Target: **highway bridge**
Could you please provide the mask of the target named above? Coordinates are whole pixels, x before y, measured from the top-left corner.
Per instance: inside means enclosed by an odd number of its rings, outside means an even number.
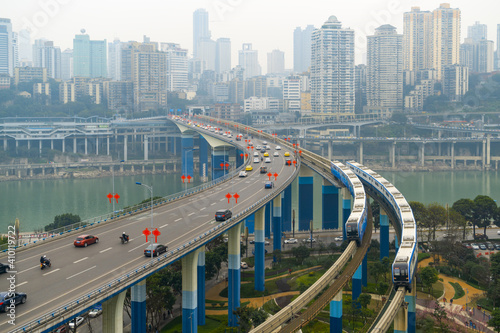
[[[349,175],[349,168],[342,166],[344,176],[334,177],[328,160],[306,151],[296,151],[290,143],[253,129],[247,129],[247,143],[211,132],[206,125],[210,123],[212,127],[238,134],[240,125],[209,118],[189,119],[171,119],[182,133],[182,152],[183,169],[189,174],[192,168],[193,136],[199,135],[210,145],[213,183],[177,197],[158,200],[151,206],[139,207],[105,219],[86,224],[15,251],[16,290],[28,293],[28,302],[16,308],[14,326],[9,328],[8,317],[0,320],[1,329],[8,328],[10,332],[49,332],[97,304],[103,304],[103,332],[121,332],[125,290],[132,288],[132,332],[145,332],[146,277],[178,260],[182,260],[183,292],[183,332],[197,332],[197,325],[204,325],[204,245],[223,233],[228,233],[229,257],[229,326],[237,326],[237,319],[232,312],[239,306],[240,268],[240,239],[242,222],[254,215],[253,231],[255,236],[255,290],[264,290],[264,239],[267,228],[265,215],[272,201],[272,215],[271,228],[279,237],[274,237],[273,249],[281,249],[281,233],[290,212],[291,198],[291,183],[298,178],[299,198],[299,229],[306,229],[313,216],[312,173],[317,172],[325,178],[322,197],[323,205],[339,198],[338,187],[346,187],[342,192],[342,220],[336,223],[342,229],[345,222],[358,213],[355,203],[358,198],[353,184],[359,181],[355,175]],[[300,301],[301,305],[287,312],[286,316],[276,316],[269,320],[267,325],[273,326],[278,320],[285,330],[293,331],[306,323],[333,298],[337,312],[331,316],[337,330],[342,307],[341,302],[342,286],[353,276],[354,293],[361,292],[361,285],[366,273],[366,252],[371,234],[371,220],[367,218],[368,226],[358,248],[353,240],[343,256],[332,268]],[[268,176],[257,173],[262,161],[254,163],[248,140],[252,140],[254,147],[266,140],[274,152],[279,143],[283,148],[277,157],[273,157],[271,163],[265,163],[276,176],[272,189],[263,188]],[[148,244],[142,234],[145,228],[156,229],[161,232],[157,242],[169,245],[166,253],[152,259],[144,257],[143,252]],[[341,280],[307,313],[306,317],[300,317],[300,309],[335,280]],[[99,243],[82,248],[73,247],[73,239],[79,234],[93,234],[99,236]],[[214,222],[214,212],[222,208],[229,208],[233,213],[232,218],[224,222]],[[384,325],[393,321],[397,314],[408,309],[401,303],[385,313]],[[45,254],[53,260],[52,269],[41,271],[38,265],[39,254]],[[323,227],[331,226],[335,217],[331,210],[324,208],[322,213]],[[253,169],[246,178],[235,178],[237,171],[251,164]],[[414,322],[407,322],[401,318],[415,318],[411,315],[399,318],[396,327],[414,327]],[[131,235],[131,243],[122,245],[117,237],[124,231]],[[289,151],[296,165],[286,165],[284,151]],[[383,214],[386,220],[387,244],[383,241],[381,247],[388,250],[388,218]],[[226,193],[239,195],[238,202],[226,198]],[[403,228],[396,212],[391,221]],[[352,255],[351,265],[344,267]],[[386,211],[391,212],[391,205],[386,205]],[[400,290],[399,294],[406,295],[406,290]],[[3,290],[9,287],[4,281]],[[10,253],[5,252],[1,261]],[[231,164],[231,172],[226,169]]]

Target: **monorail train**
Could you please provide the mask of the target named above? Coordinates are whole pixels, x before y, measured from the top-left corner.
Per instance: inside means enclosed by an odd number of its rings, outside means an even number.
[[[367,212],[366,197],[363,185],[357,176],[348,167],[337,161],[331,162],[331,168],[332,174],[344,184],[351,194],[354,199],[352,211],[346,223],[345,227],[347,239],[350,241],[356,241],[357,245],[360,245],[366,229],[367,219]]]
[[[411,291],[412,282],[417,265],[417,254],[418,249],[416,225],[411,208],[402,194],[390,183],[384,178],[375,172],[356,162],[351,161],[346,163],[351,170],[355,173],[364,184],[377,191],[382,199],[387,204],[392,207],[398,218],[402,230],[401,243],[392,266],[392,274],[393,282],[396,288],[402,286]]]

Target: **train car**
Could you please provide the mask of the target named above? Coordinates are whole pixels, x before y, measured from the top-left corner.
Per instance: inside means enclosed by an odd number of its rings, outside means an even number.
[[[410,206],[402,194],[393,185],[380,175],[364,166],[356,162],[351,162],[346,163],[349,167],[359,178],[365,185],[369,186],[378,192],[380,196],[393,210],[398,218],[402,230],[401,241],[398,252],[392,266],[392,276],[395,287],[405,287],[410,292],[415,271],[417,267],[417,259],[418,249],[416,225],[414,217]]]

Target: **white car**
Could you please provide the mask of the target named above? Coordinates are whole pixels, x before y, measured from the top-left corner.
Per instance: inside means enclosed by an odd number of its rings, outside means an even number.
[[[254,158],[253,162],[256,163],[260,163],[260,159],[257,157],[255,158]]]
[[[241,262],[240,266],[242,270],[243,269],[247,269],[248,268],[248,264],[245,262]]]
[[[281,150],[281,147],[279,145],[274,148],[277,150]]]
[[[337,236],[339,237],[335,237],[334,240],[337,241],[343,241],[343,236]]]
[[[80,326],[83,323],[84,319],[83,317],[79,317],[79,316],[69,322],[69,325],[70,329],[76,328],[75,327],[75,321],[76,323],[76,327]]]
[[[253,155],[255,157],[259,157],[259,153],[258,152],[254,152]]]
[[[263,145],[267,145],[268,144],[267,141],[263,141]]]
[[[294,244],[298,243],[298,240],[294,238],[289,238],[291,239],[287,239],[283,242],[286,244]]]
[[[244,171],[240,171],[239,176],[240,177],[247,177],[247,173]]]
[[[88,313],[89,317],[94,318],[100,315],[101,313],[102,315],[102,307],[97,307],[93,309]]]
[[[259,145],[257,145],[256,148],[258,150],[262,149],[263,148]]]
[[[279,157],[279,153],[278,152],[274,152],[273,155],[275,157]]]
[[[473,244],[471,245],[473,250],[479,250],[480,249],[478,245],[477,244]]]
[[[268,157],[267,157],[264,162],[267,163],[271,163],[271,159]]]
[[[315,243],[316,241],[313,237],[312,239],[310,238],[306,238],[308,239],[303,239],[302,242],[305,243]]]

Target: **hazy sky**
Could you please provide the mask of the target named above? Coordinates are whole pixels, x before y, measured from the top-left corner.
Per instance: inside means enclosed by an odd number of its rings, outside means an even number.
[[[267,71],[266,63],[267,53],[275,49],[285,51],[286,68],[293,68],[293,30],[298,26],[314,25],[317,29],[332,15],[337,16],[343,26],[353,28],[356,33],[356,63],[365,63],[366,41],[365,36],[373,34],[374,28],[388,23],[397,27],[398,33],[402,33],[403,12],[410,11],[412,6],[420,6],[421,10],[434,10],[442,2],[426,0],[417,1],[413,0],[309,0],[303,1],[291,0],[99,0],[0,0],[0,17],[12,19],[14,32],[29,26],[33,27],[32,39],[45,38],[51,40],[62,49],[71,48],[74,35],[84,28],[92,39],[106,39],[110,41],[117,38],[123,41],[135,40],[141,42],[145,34],[153,41],[178,43],[192,54],[192,24],[193,12],[199,8],[204,8],[209,12],[210,28],[214,40],[221,37],[229,37],[232,43],[232,67],[236,66],[238,61],[237,53],[243,43],[252,43],[254,49],[258,50],[263,73]],[[496,25],[500,23],[500,0],[457,0],[449,2],[452,8],[460,8],[462,16],[462,40],[466,35],[467,27],[477,21],[488,25],[488,39],[496,40]]]

